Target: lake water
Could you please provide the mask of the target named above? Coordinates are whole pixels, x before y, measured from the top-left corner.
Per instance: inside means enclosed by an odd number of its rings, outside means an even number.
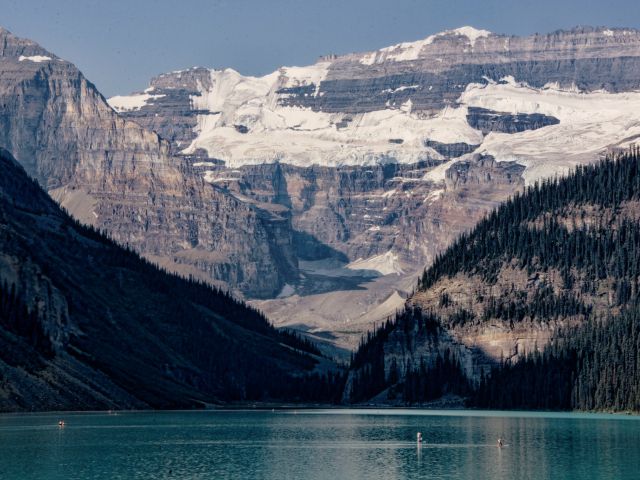
[[[640,479],[640,418],[621,415],[562,414],[544,413],[400,410],[284,410],[280,411],[239,411],[29,414],[0,415],[0,479],[244,479],[408,479],[417,478],[468,479],[577,479],[581,478]],[[423,444],[419,447],[414,440],[418,431],[423,433]],[[505,438],[506,446],[500,450],[496,445],[497,437]],[[56,425],[61,417],[67,422],[63,429]]]

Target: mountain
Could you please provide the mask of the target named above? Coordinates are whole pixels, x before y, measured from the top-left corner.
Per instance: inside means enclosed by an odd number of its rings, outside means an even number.
[[[156,134],[116,114],[97,90],[75,67],[29,40],[19,38],[0,28],[0,145],[8,150],[41,185],[77,219],[106,231],[119,243],[126,244],[173,271],[212,282],[222,281],[250,295],[259,297],[272,295],[298,275],[296,260],[290,253],[292,240],[289,216],[276,207],[246,202],[223,192],[192,173],[193,167],[182,157],[172,156],[169,143]]]
[[[92,228],[86,227],[71,218],[33,181],[7,152],[0,152],[0,359],[0,411],[135,408],[189,408],[230,401],[306,399],[313,385],[322,385],[321,375],[332,365],[316,356],[314,347],[289,333],[276,331],[262,314],[218,290],[193,280],[187,280],[161,271],[129,249],[124,249]],[[313,399],[323,399],[316,391]]]
[[[640,35],[636,30],[587,27],[522,38],[504,36],[465,27],[373,52],[325,57],[309,67],[284,67],[262,78],[247,77],[230,70],[191,69],[157,76],[146,91],[109,99],[112,108],[74,66],[33,43],[1,30],[0,91],[2,132],[0,142],[76,219],[108,232],[111,237],[171,271],[229,289],[263,310],[279,325],[293,326],[344,351],[356,346],[361,333],[402,306],[423,266],[504,199],[540,178],[566,173],[572,166],[595,161],[607,151],[629,145],[638,134],[637,62],[640,55]]]
[[[354,356],[346,397],[354,401],[364,400],[422,402],[447,394],[467,395],[473,405],[494,408],[556,408],[640,410],[640,365],[637,361],[640,344],[640,331],[638,295],[640,281],[640,151],[634,148],[630,153],[589,166],[580,166],[569,177],[539,182],[507,201],[454,243],[422,274],[416,292],[409,298],[405,311],[370,335]]]
[[[347,349],[356,346],[361,333],[402,306],[421,269],[500,202],[538,180],[569,172],[575,165],[596,161],[607,152],[628,146],[640,133],[639,84],[640,32],[630,29],[584,27],[525,37],[513,37],[465,27],[370,52],[321,57],[313,66],[283,67],[263,77],[247,77],[229,68],[214,70],[198,67],[158,75],[143,92],[109,98],[109,103],[124,117],[153,130],[171,142],[174,152],[180,152],[202,180],[244,201],[276,206],[291,217],[293,255],[298,259],[298,275],[290,275],[274,298],[255,303],[279,324],[292,325]]]
[[[279,162],[300,166],[365,166],[392,163],[412,164],[431,159],[455,158],[472,150],[493,155],[499,161],[516,159],[528,166],[527,179],[556,172],[585,156],[593,156],[609,145],[616,145],[639,133],[637,125],[626,125],[624,118],[637,122],[637,113],[628,104],[638,101],[639,82],[635,74],[640,66],[640,32],[628,29],[585,28],[519,38],[466,27],[429,36],[424,40],[399,44],[372,52],[322,58],[316,64],[304,67],[283,67],[263,77],[246,77],[231,69],[211,70],[200,67],[159,75],[144,92],[109,98],[109,103],[124,115],[161,134],[187,155],[204,151],[209,158],[224,161],[227,167]],[[542,152],[524,148],[540,141],[551,144]],[[574,138],[590,132],[591,138]],[[596,128],[607,124],[606,131]]]

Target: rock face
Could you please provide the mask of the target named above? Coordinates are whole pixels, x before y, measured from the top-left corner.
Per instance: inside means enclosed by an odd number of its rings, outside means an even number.
[[[159,133],[179,149],[185,148],[197,135],[195,131],[198,115],[211,113],[209,112],[192,108],[191,96],[199,95],[200,90],[209,90],[212,86],[210,71],[204,68],[195,68],[188,70],[160,75],[152,79],[147,90],[136,96],[111,97],[110,102],[114,105],[118,105],[118,109],[126,117],[134,120],[148,129]],[[151,116],[144,106],[153,104],[155,112]]]
[[[316,362],[306,355],[284,345],[283,340],[261,315],[222,293],[162,272],[93,230],[80,226],[64,213],[4,150],[0,150],[0,379],[0,411],[35,410],[137,408],[187,408],[219,401],[260,399],[279,384],[286,385],[312,368]]]
[[[1,142],[2,146],[13,152],[29,173],[48,189],[55,189],[73,182],[80,186],[91,182],[101,186],[117,174],[125,174],[137,169],[140,178],[152,170],[159,176],[172,167],[168,161],[169,144],[160,140],[157,135],[116,116],[93,85],[71,64],[50,53],[31,41],[18,38],[2,28],[0,32],[3,48],[0,54],[2,77],[0,84],[0,96],[3,105]],[[137,180],[122,178],[120,188],[126,188]]]
[[[276,192],[270,185],[286,186],[286,190],[278,194],[282,204],[289,205],[295,227],[302,241],[296,244],[302,278],[279,298],[255,303],[279,324],[301,328],[321,343],[330,335],[332,343],[344,352],[356,347],[362,333],[402,307],[403,299],[414,287],[416,274],[459,235],[471,228],[482,215],[510,194],[524,187],[521,165],[505,162],[497,163],[490,157],[476,155],[451,165],[390,165],[364,168],[352,167],[331,168],[323,167],[302,168],[282,165],[278,167],[279,182],[264,179],[264,174],[274,171],[269,164],[238,169],[239,180],[227,183],[230,189],[245,189],[246,195],[259,191],[263,199],[275,198]],[[440,188],[429,177],[442,168],[445,177]]]
[[[195,175],[189,162],[170,154],[170,145],[156,134],[117,115],[94,87],[74,66],[27,40],[20,39],[1,29],[2,48],[0,59],[0,102],[4,107],[0,115],[0,145],[12,152],[28,173],[38,180],[65,208],[82,221],[107,231],[118,242],[129,245],[170,269],[211,281],[222,281],[252,296],[269,296],[278,292],[284,283],[297,276],[297,263],[290,253],[293,240],[287,212],[273,212],[229,195]]]
[[[444,143],[431,140],[427,140],[424,145],[431,148],[441,155],[448,158],[456,158],[474,151],[481,145],[471,145],[463,142],[453,143]]]
[[[303,260],[319,260],[329,257],[346,260],[365,259],[392,251],[399,255],[402,263],[411,259],[421,265],[430,262],[435,254],[452,240],[459,233],[472,226],[473,220],[466,222],[455,215],[459,210],[475,219],[488,206],[524,185],[520,175],[524,167],[510,163],[497,163],[490,158],[477,155],[446,169],[446,188],[438,190],[428,176],[440,162],[426,162],[414,165],[387,164],[368,167],[348,167],[334,168],[317,166],[304,168],[289,165],[271,164],[242,167],[230,179],[228,170],[211,171],[206,175],[210,182],[224,185],[227,190],[260,203],[280,205],[290,213],[296,234],[296,255]],[[471,196],[483,205],[469,201]]]
[[[595,28],[587,27],[527,37],[506,36],[466,27],[430,36],[423,40],[403,43],[372,52],[352,54],[336,58],[330,65],[327,75],[319,85],[318,95],[313,96],[303,89],[283,92],[288,94],[287,104],[307,107],[327,112],[347,112],[352,114],[384,109],[388,102],[400,104],[410,99],[414,110],[434,113],[447,105],[455,104],[461,92],[469,83],[487,83],[487,78],[497,80],[510,76],[535,88],[557,82],[561,88],[575,87],[588,91],[604,89],[610,92],[621,92],[637,89],[640,84],[633,72],[640,68],[640,36],[636,30]]]
[[[467,122],[474,128],[481,131],[485,135],[491,132],[498,132],[511,134],[531,130],[535,130],[546,126],[559,124],[559,120],[554,117],[541,114],[511,114],[504,112],[495,112],[487,109],[475,107],[468,108]]]

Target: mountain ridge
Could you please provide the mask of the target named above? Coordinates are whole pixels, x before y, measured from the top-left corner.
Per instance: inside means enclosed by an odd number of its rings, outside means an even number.
[[[380,59],[387,67],[383,70],[359,63],[359,58],[372,52],[336,56],[306,67],[281,67],[262,77],[244,77],[233,69],[215,70],[200,68],[175,71],[155,77],[148,88],[138,95],[113,97],[109,100],[116,110],[171,139],[176,151],[221,160],[230,167],[264,163],[283,162],[302,166],[321,165],[330,166],[383,164],[388,162],[415,163],[429,159],[451,160],[432,147],[434,143],[474,145],[477,152],[491,154],[499,161],[516,160],[528,166],[530,181],[564,171],[576,163],[592,160],[607,147],[625,146],[626,138],[639,134],[634,128],[620,124],[583,144],[575,143],[572,153],[557,142],[541,156],[526,148],[532,142],[548,142],[575,129],[585,136],[604,128],[590,110],[618,108],[625,103],[639,101],[632,92],[640,87],[630,72],[637,70],[640,53],[640,32],[630,28],[585,27],[526,37],[504,36],[472,28],[472,37],[484,43],[483,53],[467,51],[463,28],[439,33],[416,42],[422,46],[412,60]],[[501,129],[499,120],[480,132],[474,124],[478,108],[492,111],[483,113],[509,123],[508,114],[519,114],[523,126],[527,115],[544,115],[557,125],[549,129],[540,129],[541,124],[524,126],[519,135],[498,135],[516,132]],[[556,112],[575,110],[577,98],[588,98],[589,123],[583,118],[576,122],[569,113],[558,120]],[[383,53],[410,48],[415,42],[406,42],[374,51]],[[483,100],[476,91],[490,87],[491,93]],[[345,77],[346,98],[340,90],[341,74]],[[508,102],[513,95],[521,97],[515,105]],[[555,71],[549,66],[552,61],[561,62]],[[362,106],[372,98],[376,105]],[[621,103],[617,105],[600,104],[604,101]],[[573,160],[562,160],[571,153]],[[504,38],[509,44],[498,44]]]

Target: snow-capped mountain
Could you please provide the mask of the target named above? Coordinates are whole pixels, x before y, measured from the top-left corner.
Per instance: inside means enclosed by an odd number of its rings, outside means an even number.
[[[522,38],[498,35],[468,26],[430,36],[420,41],[403,43],[372,52],[324,58],[309,67],[284,67],[264,77],[246,77],[231,69],[213,70],[198,68],[161,75],[142,93],[108,99],[113,108],[171,138],[178,150],[187,155],[201,151],[233,168],[244,165],[279,162],[302,166],[374,165],[393,162],[410,164],[429,159],[443,160],[451,156],[447,145],[467,144],[463,150],[489,154],[499,161],[516,161],[526,166],[525,177],[527,181],[565,171],[571,165],[597,157],[607,147],[623,145],[640,133],[640,100],[640,80],[629,73],[640,67],[640,32],[626,29],[586,28]],[[161,119],[176,117],[176,106],[184,121],[180,131],[166,132]]]
[[[530,182],[566,172],[574,165],[595,160],[609,150],[630,145],[640,134],[640,32],[635,30],[585,27],[526,37],[513,37],[465,27],[369,52],[324,57],[308,67],[283,67],[264,77],[246,77],[231,69],[213,70],[198,67],[159,75],[140,93],[108,99],[112,107],[124,116],[156,131],[187,159],[207,183],[244,201],[278,206],[290,216],[300,271],[299,281],[285,284],[276,299],[260,303],[276,322],[341,332],[337,343],[358,342],[359,332],[400,307],[402,295],[412,288],[411,276],[492,207]]]
[[[303,325],[310,331],[331,330],[333,341],[347,346],[375,321],[394,313],[414,284],[413,276],[489,209],[538,177],[564,172],[573,164],[592,161],[608,149],[630,144],[638,134],[638,91],[640,87],[640,32],[626,29],[583,28],[521,38],[462,28],[370,52],[325,57],[309,67],[283,67],[264,77],[246,77],[234,71],[196,68],[156,76],[145,91],[109,99],[110,106],[74,66],[37,45],[0,29],[0,100],[2,104],[0,142],[70,213],[171,270],[235,289],[248,297],[270,299],[259,303],[278,324]]]

